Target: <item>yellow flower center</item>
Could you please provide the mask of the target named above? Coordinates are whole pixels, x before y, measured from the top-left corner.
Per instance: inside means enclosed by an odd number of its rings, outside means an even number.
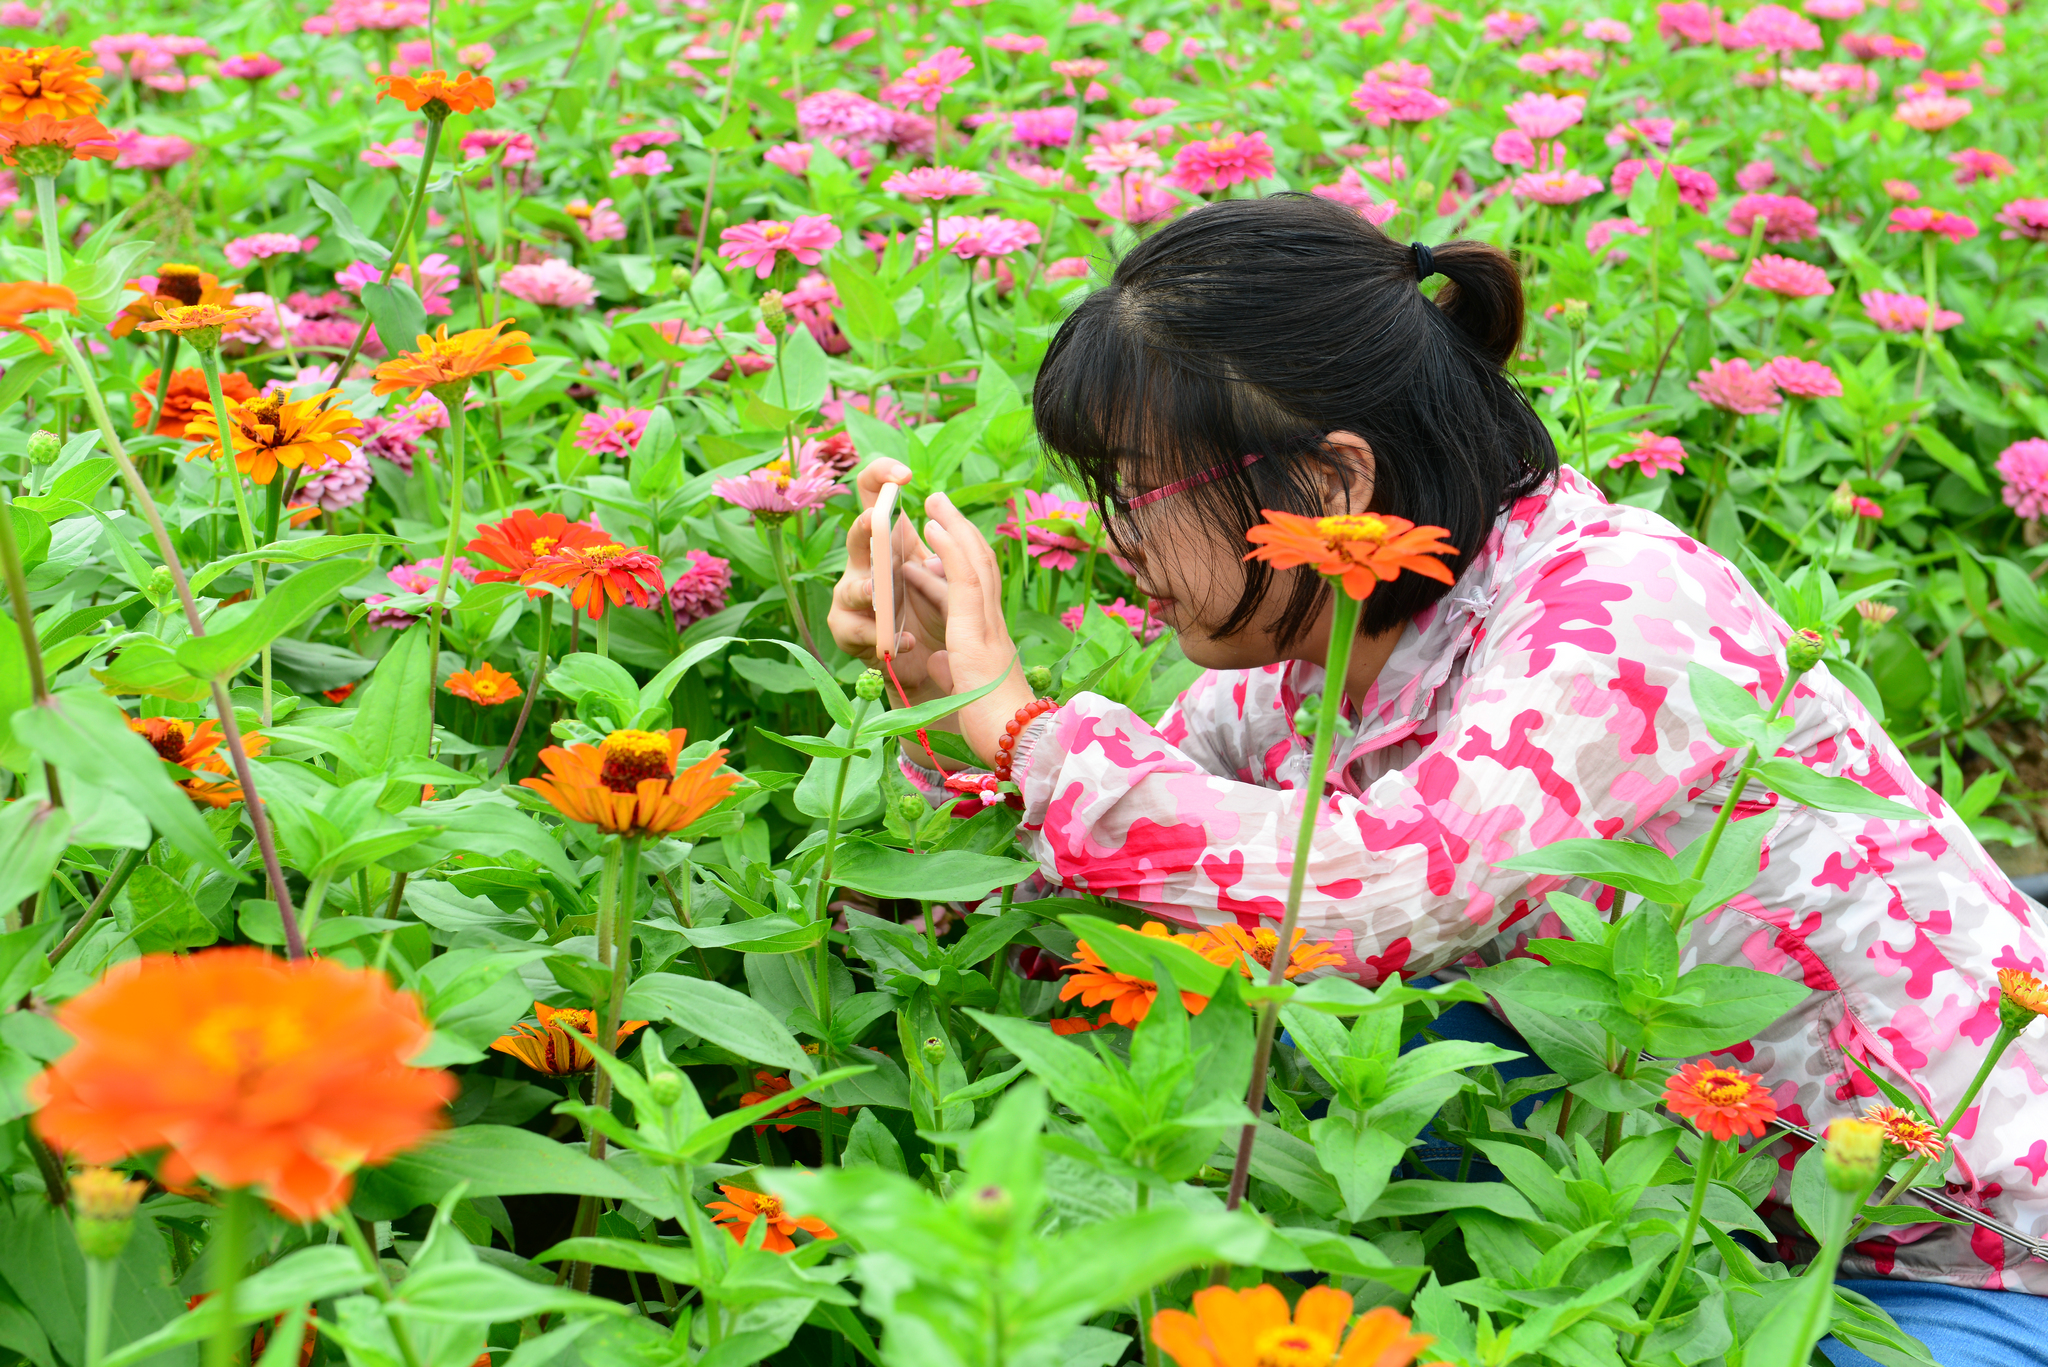
[[[481,697],[487,698],[495,698],[502,690],[502,685],[496,678],[478,678],[472,684],[472,691]]]
[[[201,270],[196,266],[169,262],[159,269],[157,291],[160,296],[169,297],[186,306],[195,305],[199,302],[202,292]]]
[[[1255,1341],[1254,1351],[1256,1367],[1328,1367],[1335,1355],[1336,1345],[1332,1340],[1314,1331],[1290,1325],[1281,1325],[1263,1331]]]
[[[536,558],[548,555],[560,539],[552,536],[542,536],[534,539],[530,548],[532,553]]]
[[[786,224],[772,222],[764,225],[762,232],[765,240],[776,241],[788,235],[792,229]]]
[[[249,1003],[223,1003],[205,1011],[193,1026],[190,1037],[192,1048],[206,1063],[223,1072],[246,1072],[281,1062],[304,1051],[310,1042],[299,1022],[286,1013],[273,1012]]]
[[[764,1194],[758,1197],[758,1207],[760,1215],[772,1223],[782,1221],[785,1217],[782,1203],[778,1197]]]
[[[584,548],[581,553],[592,568],[601,571],[608,567],[612,561],[625,554],[625,548],[615,543]]]
[[[775,482],[778,490],[788,488],[793,478],[790,462],[786,457],[770,462],[764,469]]]
[[[1701,1075],[1694,1085],[1695,1094],[1709,1104],[1717,1106],[1733,1106],[1748,1100],[1754,1088],[1741,1074],[1728,1070],[1709,1070]]]
[[[1315,524],[1318,534],[1332,542],[1381,542],[1387,537],[1391,529],[1384,520],[1371,514],[1345,514],[1328,516],[1318,519]]]
[[[661,733],[626,729],[610,733],[600,747],[600,780],[606,788],[619,793],[635,793],[641,780],[659,779],[665,782],[674,777],[668,737]]]
[[[162,759],[175,764],[181,764],[191,730],[189,724],[173,718],[157,717],[131,722],[131,729],[144,736]]]

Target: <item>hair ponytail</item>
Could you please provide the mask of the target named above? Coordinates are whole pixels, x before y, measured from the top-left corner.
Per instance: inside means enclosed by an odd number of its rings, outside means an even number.
[[[1520,346],[1525,320],[1525,306],[1519,270],[1506,252],[1488,243],[1461,239],[1431,248],[1431,260],[1436,272],[1447,279],[1434,300],[1437,307],[1493,367],[1506,368]]]

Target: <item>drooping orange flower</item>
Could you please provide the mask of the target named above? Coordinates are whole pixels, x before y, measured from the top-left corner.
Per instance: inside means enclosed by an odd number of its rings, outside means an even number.
[[[93,117],[59,118],[39,114],[19,123],[0,123],[0,160],[29,174],[55,175],[70,161],[88,159],[114,160],[120,152],[114,134]]]
[[[793,1085],[786,1075],[757,1070],[755,1074],[756,1090],[744,1093],[740,1099],[740,1106],[748,1107],[764,1102],[791,1090]],[[820,1109],[819,1104],[809,1097],[800,1097],[772,1112],[760,1123],[753,1126],[755,1134],[762,1134],[777,1118]],[[785,1133],[796,1127],[791,1124],[774,1124],[778,1133]],[[834,1107],[834,1114],[847,1115],[850,1107]]]
[[[52,353],[51,344],[35,330],[20,321],[25,314],[56,309],[77,313],[79,308],[75,295],[67,287],[39,282],[12,282],[0,284],[0,328],[30,336],[46,355]]]
[[[521,584],[531,586],[548,583],[571,587],[571,608],[583,611],[593,620],[601,618],[608,602],[614,606],[629,604],[641,608],[650,607],[667,592],[659,558],[640,545],[629,548],[608,541],[601,545],[565,546],[541,558],[518,578]]]
[[[1387,1306],[1375,1307],[1352,1324],[1353,1297],[1327,1284],[1306,1289],[1291,1313],[1283,1293],[1271,1285],[1262,1284],[1239,1291],[1223,1286],[1207,1286],[1193,1295],[1193,1313],[1172,1309],[1160,1311],[1151,1322],[1155,1343],[1181,1367],[1407,1367],[1434,1337],[1411,1333],[1411,1320]]]
[[[156,435],[183,438],[200,405],[210,406],[204,373],[195,366],[174,371],[153,431]],[[144,378],[134,395],[132,424],[139,428],[149,420],[161,375],[161,371],[152,369]],[[254,383],[243,372],[222,370],[220,377],[223,396],[230,401],[254,399],[258,392]]]
[[[522,696],[523,689],[514,677],[497,669],[488,663],[483,663],[474,671],[458,671],[450,675],[445,685],[448,691],[457,696],[486,707],[511,702]]]
[[[466,114],[493,108],[495,104],[495,90],[491,79],[468,71],[459,72],[452,78],[442,71],[436,70],[417,75],[387,75],[378,77],[379,97],[399,100],[408,111],[418,112],[437,102],[445,107],[438,115],[444,119],[449,114]],[[427,109],[428,117],[435,117],[436,111]]]
[[[596,1014],[588,1008],[555,1008],[536,1001],[534,1010],[539,1024],[519,1023],[510,1034],[499,1037],[490,1047],[522,1061],[536,1071],[549,1076],[563,1076],[591,1071],[596,1066],[591,1050],[598,1037]],[[613,1053],[628,1037],[649,1023],[645,1021],[621,1021],[613,1045]]]
[[[1867,1118],[1883,1128],[1886,1142],[1895,1146],[1912,1156],[1932,1160],[1939,1159],[1946,1151],[1946,1141],[1940,1135],[1937,1127],[1900,1108],[1886,1105],[1873,1108]]]
[[[543,557],[567,549],[611,544],[610,535],[588,523],[570,521],[563,513],[519,510],[497,523],[479,525],[477,538],[468,544],[468,550],[496,563],[501,569],[481,571],[477,582],[515,582]],[[529,598],[540,597],[548,591],[542,586],[528,589]]]
[[[1722,1142],[1739,1133],[1759,1138],[1777,1117],[1777,1107],[1759,1076],[1699,1059],[1687,1064],[1669,1079],[1663,1098],[1668,1109],[1692,1122],[1704,1133]]]
[[[682,830],[717,806],[737,787],[740,775],[717,773],[728,753],[721,748],[677,774],[676,761],[687,735],[679,727],[665,733],[630,730],[612,731],[599,746],[580,744],[542,749],[539,757],[549,774],[522,780],[522,785],[539,793],[569,819],[594,824],[607,834],[668,836]]]
[[[63,121],[90,113],[107,98],[91,79],[103,74],[103,68],[89,64],[92,55],[78,47],[47,46],[27,49],[0,48],[0,123],[16,124],[41,116]]]
[[[1338,581],[1346,595],[1363,601],[1379,583],[1391,581],[1406,570],[1450,584],[1456,578],[1438,556],[1456,556],[1457,548],[1442,540],[1449,532],[1437,526],[1419,526],[1403,518],[1379,514],[1343,514],[1314,518],[1264,509],[1267,521],[1250,529],[1246,535],[1256,548],[1242,558],[1267,562],[1280,570],[1308,565],[1320,574]]]
[[[790,1235],[800,1230],[820,1239],[834,1239],[839,1236],[823,1221],[815,1217],[793,1217],[786,1213],[780,1198],[720,1183],[719,1188],[727,1200],[706,1203],[706,1208],[714,1213],[714,1223],[727,1230],[737,1242],[744,1243],[756,1219],[768,1222],[763,1247],[767,1252],[790,1253],[796,1246]]]
[[[1079,999],[1085,1008],[1108,1003],[1111,1022],[1133,1029],[1145,1019],[1158,992],[1157,984],[1151,980],[1110,970],[1085,940],[1077,942],[1077,959],[1059,971],[1072,974],[1061,987],[1059,1000]],[[1195,937],[1175,937],[1158,922],[1147,922],[1140,933],[1162,939],[1176,939],[1186,944]],[[1207,1005],[1208,997],[1183,990],[1180,997],[1189,1014],[1197,1014]],[[1071,1025],[1059,1033],[1079,1033]]]
[[[154,278],[142,277],[125,282],[135,295],[116,316],[108,330],[112,336],[121,337],[133,332],[139,325],[157,319],[159,304],[168,307],[203,304],[232,305],[237,289],[234,285],[223,285],[215,275],[191,264],[163,263]],[[185,373],[177,371],[173,381]]]
[[[236,468],[258,485],[269,485],[281,467],[313,469],[348,460],[354,447],[341,439],[360,430],[363,425],[345,404],[322,411],[322,403],[340,392],[334,389],[302,400],[288,400],[282,393],[264,394],[241,401],[229,396],[222,390],[229,410]],[[186,439],[202,443],[187,454],[186,459],[221,458],[219,432],[210,401],[198,401],[186,426]]]
[[[489,327],[472,329],[450,336],[445,323],[432,335],[417,336],[418,350],[389,359],[376,368],[374,392],[381,395],[409,388],[414,399],[424,390],[467,384],[477,376],[502,370],[523,379],[523,373],[513,368],[535,360],[526,332],[499,333],[516,319],[508,317]]]
[[[257,306],[238,306],[204,302],[193,305],[166,305],[159,299],[152,303],[157,317],[152,321],[141,323],[138,330],[146,332],[169,332],[198,342],[195,334],[215,333],[259,315],[263,311]]]
[[[190,771],[193,777],[178,780],[180,787],[195,801],[221,809],[243,798],[226,756],[216,753],[225,740],[214,719],[195,723],[182,719],[161,716],[129,720],[129,729],[143,736],[166,762]],[[267,748],[268,738],[252,731],[243,733],[244,751],[253,758]]]
[[[381,1163],[418,1143],[442,1122],[442,1107],[458,1090],[449,1074],[405,1065],[432,1036],[413,995],[393,990],[383,972],[316,959],[287,962],[256,948],[234,947],[181,956],[153,955],[115,966],[100,982],[58,1008],[56,1020],[77,1044],[28,1085],[37,1131],[55,1147],[88,1162],[105,1163],[162,1150],[158,1176],[169,1186],[202,1178],[222,1188],[253,1187],[289,1218],[310,1222],[346,1202],[357,1166]]]
[[[1245,962],[1246,955],[1269,970],[1278,946],[1277,928],[1263,925],[1254,931],[1234,925],[1210,926],[1192,937],[1184,937],[1198,953],[1220,965],[1237,968],[1242,975],[1250,977],[1251,971]],[[1330,942],[1303,944],[1307,933],[1298,927],[1293,933],[1292,948],[1285,974],[1289,980],[1314,969],[1341,965],[1343,961]]]
[[[2048,984],[2031,971],[2014,968],[2003,968],[1996,971],[2000,990],[1999,1009],[2002,1027],[2014,1031],[2024,1030],[2038,1017],[2048,1016]]]

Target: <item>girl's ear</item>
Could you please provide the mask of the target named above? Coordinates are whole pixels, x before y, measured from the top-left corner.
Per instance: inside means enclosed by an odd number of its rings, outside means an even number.
[[[1362,511],[1370,506],[1374,491],[1376,466],[1374,453],[1365,438],[1348,430],[1336,430],[1325,435],[1324,444],[1326,453],[1334,458],[1334,464],[1321,468],[1324,506],[1334,511]]]

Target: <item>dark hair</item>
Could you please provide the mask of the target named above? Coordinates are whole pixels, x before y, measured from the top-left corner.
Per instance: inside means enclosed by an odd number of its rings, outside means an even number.
[[[1322,445],[1327,432],[1349,429],[1365,438],[1374,452],[1375,486],[1367,509],[1447,528],[1462,570],[1506,507],[1555,475],[1557,454],[1544,425],[1504,369],[1519,344],[1525,314],[1518,270],[1505,252],[1483,242],[1457,241],[1433,248],[1430,265],[1446,280],[1434,302],[1419,289],[1417,256],[1350,209],[1319,197],[1287,194],[1203,206],[1138,245],[1119,262],[1109,283],[1086,297],[1056,334],[1035,383],[1035,417],[1041,439],[1078,476],[1098,505],[1122,515],[1118,462],[1140,457],[1160,485],[1222,468],[1222,475],[1181,496],[1234,545],[1270,509],[1320,517],[1324,479],[1340,459]],[[1381,587],[1367,602],[1361,630],[1373,635],[1396,627],[1437,601],[1448,586],[1411,573]],[[1327,590],[1304,573],[1278,625],[1283,641],[1305,630]],[[1269,567],[1252,561],[1244,594],[1219,631],[1228,636],[1252,621],[1272,581]],[[1109,530],[1125,550],[1118,516]]]

